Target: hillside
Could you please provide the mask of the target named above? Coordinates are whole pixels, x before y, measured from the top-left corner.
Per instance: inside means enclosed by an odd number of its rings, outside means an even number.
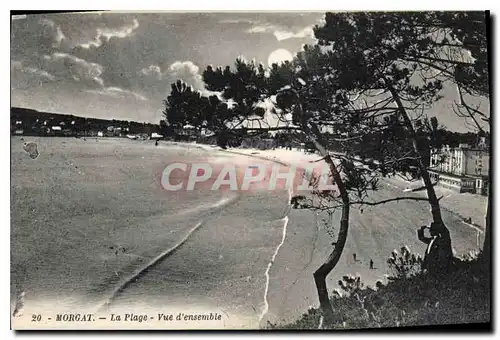
[[[160,128],[158,124],[144,123],[130,121],[110,119],[111,120],[77,116],[70,114],[65,114],[39,111],[31,109],[16,107],[11,107],[11,131],[22,129],[24,134],[41,135],[45,135],[45,127],[58,126],[71,130],[71,134],[86,131],[100,131],[105,130],[110,127],[120,128],[131,133],[147,133],[158,132]]]

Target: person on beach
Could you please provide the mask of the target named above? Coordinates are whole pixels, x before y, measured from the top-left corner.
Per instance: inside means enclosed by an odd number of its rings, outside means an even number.
[[[357,257],[356,253],[353,253],[353,256],[354,262],[357,262]]]
[[[369,266],[370,269],[374,269],[374,266],[373,268],[374,264],[374,263],[372,259],[370,259]]]
[[[446,273],[451,266],[453,258],[451,244],[451,238],[447,229],[439,223],[432,222],[430,227],[424,226],[420,227],[417,231],[418,240],[428,245],[427,246],[422,264],[422,270],[426,270],[430,274]],[[427,237],[423,234],[426,228],[429,228],[430,236],[432,237]]]

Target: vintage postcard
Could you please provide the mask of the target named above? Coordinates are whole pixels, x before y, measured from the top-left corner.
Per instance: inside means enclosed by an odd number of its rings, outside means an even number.
[[[11,328],[15,330],[150,330],[284,330],[406,329],[411,326],[443,326],[491,329],[491,159],[489,47],[491,28],[489,11],[448,12],[322,12],[119,12],[11,13],[11,109],[10,113],[11,181]]]

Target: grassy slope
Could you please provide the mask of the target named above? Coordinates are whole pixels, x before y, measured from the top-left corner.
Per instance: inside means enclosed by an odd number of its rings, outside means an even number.
[[[367,289],[361,289],[356,292],[364,303],[363,307],[354,294],[347,294],[341,297],[337,294],[333,294],[331,301],[338,322],[330,326],[323,326],[323,328],[339,329],[391,327],[477,323],[485,323],[490,322],[490,307],[491,291],[489,271],[484,269],[476,259],[457,261],[457,267],[451,274],[438,279],[432,278],[425,274],[421,274],[408,278],[399,278],[385,285],[380,285],[377,290]],[[319,329],[321,314],[318,309],[311,309],[295,322],[271,327],[282,329]]]

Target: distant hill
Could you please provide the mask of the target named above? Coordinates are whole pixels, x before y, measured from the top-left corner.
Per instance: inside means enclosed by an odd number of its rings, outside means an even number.
[[[132,121],[118,120],[112,119],[110,120],[77,116],[73,115],[39,111],[31,109],[18,107],[11,107],[11,131],[16,131],[23,130],[23,134],[28,134],[45,135],[47,130],[54,126],[61,126],[67,135],[76,135],[100,131],[105,131],[109,129],[120,129],[129,133],[146,133],[150,134],[154,132],[159,132],[160,128],[158,124],[143,123]]]

